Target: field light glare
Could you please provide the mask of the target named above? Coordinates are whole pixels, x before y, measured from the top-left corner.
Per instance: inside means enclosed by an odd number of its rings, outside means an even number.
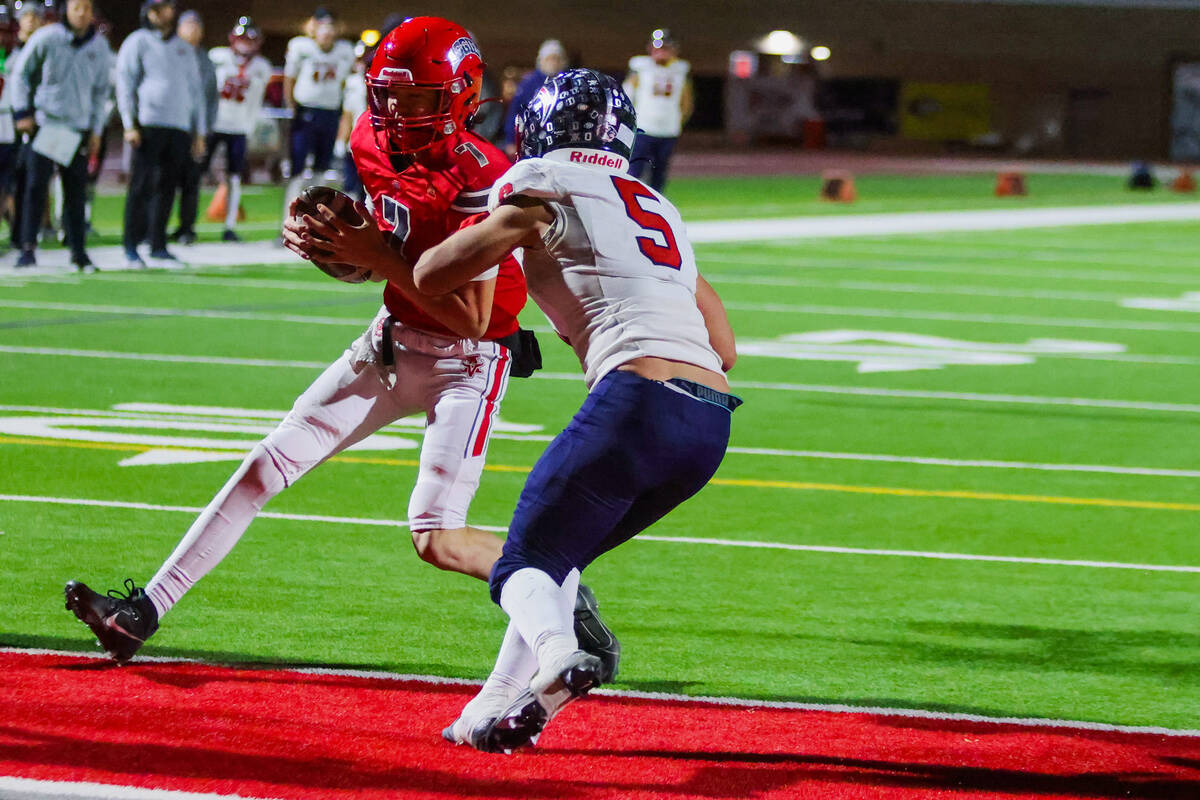
[[[800,55],[803,51],[803,43],[799,37],[789,31],[781,30],[776,30],[769,33],[760,41],[759,48],[761,52],[772,55]]]
[[[828,60],[831,56],[831,51],[829,47],[825,46],[814,46],[810,53],[812,59],[816,61],[823,61]]]

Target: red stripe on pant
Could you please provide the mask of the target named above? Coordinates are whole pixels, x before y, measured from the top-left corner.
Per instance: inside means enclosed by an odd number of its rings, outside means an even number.
[[[496,368],[493,374],[493,379],[486,396],[483,418],[471,450],[471,456],[476,457],[482,454],[488,440],[490,433],[492,415],[495,413],[495,406],[506,374],[506,370],[510,357],[510,353],[508,349],[502,346],[497,346],[500,352],[496,362]]]

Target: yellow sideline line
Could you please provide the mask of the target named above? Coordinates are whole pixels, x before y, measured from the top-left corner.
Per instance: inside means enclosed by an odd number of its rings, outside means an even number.
[[[958,490],[933,490],[908,488],[771,480],[714,478],[709,483],[721,486],[788,489],[802,491],[817,491],[907,497],[921,497],[1122,508],[1200,512],[1200,504],[1111,498],[1095,498],[1012,494]],[[89,442],[77,442],[27,437],[13,437],[0,435],[0,444],[18,444],[85,449],[143,452],[150,449],[200,450],[204,448],[160,447],[149,448],[143,445]],[[419,460],[339,455],[328,459],[337,462],[373,465],[418,467]],[[488,471],[512,473],[528,473],[532,467],[489,464],[483,468]]]

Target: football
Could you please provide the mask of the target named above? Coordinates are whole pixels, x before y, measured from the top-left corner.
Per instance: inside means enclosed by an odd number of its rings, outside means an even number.
[[[373,225],[373,221],[363,218],[356,209],[354,199],[335,188],[326,186],[312,186],[302,190],[293,207],[293,218],[299,218],[306,215],[320,219],[319,205],[326,206],[345,222],[357,227]],[[375,277],[370,269],[349,264],[328,261],[320,258],[322,251],[316,246],[309,251],[313,264],[330,276],[340,281],[350,283],[360,283],[372,280],[382,280]],[[318,240],[322,237],[313,234]]]

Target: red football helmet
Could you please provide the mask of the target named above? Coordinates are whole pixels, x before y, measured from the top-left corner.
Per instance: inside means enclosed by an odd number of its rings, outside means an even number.
[[[234,53],[243,58],[250,58],[258,54],[262,46],[262,35],[259,29],[248,16],[241,16],[229,35],[229,44]]]
[[[379,149],[390,155],[409,155],[430,148],[450,136],[467,128],[479,104],[484,64],[477,45],[465,29],[449,20],[436,17],[417,17],[408,19],[385,36],[379,44],[366,76],[370,117]]]

